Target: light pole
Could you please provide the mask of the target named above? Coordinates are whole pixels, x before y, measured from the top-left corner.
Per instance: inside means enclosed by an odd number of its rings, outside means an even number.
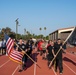
[[[0,29],[0,34],[1,32],[1,27]]]
[[[48,28],[44,27],[45,33],[45,41],[46,39],[46,29]]]
[[[18,30],[18,26],[20,26],[19,23],[18,19],[20,18],[18,18],[15,20],[16,24],[16,40],[17,38]]]
[[[0,39],[1,37],[1,27],[0,29]]]

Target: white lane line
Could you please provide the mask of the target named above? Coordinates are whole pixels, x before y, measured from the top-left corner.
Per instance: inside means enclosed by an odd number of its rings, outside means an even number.
[[[64,65],[71,71],[76,75],[76,72],[74,71],[67,65],[63,62]]]
[[[34,63],[34,75],[36,75],[36,63]]]
[[[14,71],[13,71],[12,75],[14,75],[17,70],[19,67],[18,65]]]
[[[34,65],[34,75],[36,75],[36,64],[35,62]],[[36,63],[36,54],[35,55],[35,61]],[[36,49],[35,48],[35,53],[36,53]]]
[[[52,69],[55,75],[56,75],[58,74],[54,71],[53,67]]]
[[[0,66],[0,69],[2,67],[10,61],[9,59],[8,61],[7,61],[3,64]]]

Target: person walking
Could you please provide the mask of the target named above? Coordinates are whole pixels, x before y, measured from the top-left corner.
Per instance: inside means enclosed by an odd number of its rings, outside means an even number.
[[[62,74],[63,73],[63,69],[62,56],[62,46],[61,39],[59,39],[58,38],[57,43],[54,44],[54,49],[55,55],[57,53],[59,49],[61,49],[57,56],[56,55],[55,64],[55,70],[57,73],[57,68],[59,68],[59,73]]]
[[[47,55],[48,53],[47,57],[48,61],[48,67],[51,62],[54,56],[55,56],[54,51],[54,44],[50,39],[49,44],[47,48]],[[50,66],[49,68],[51,68]]]

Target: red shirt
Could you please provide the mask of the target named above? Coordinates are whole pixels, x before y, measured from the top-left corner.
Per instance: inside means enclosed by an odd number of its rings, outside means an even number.
[[[42,47],[41,46],[43,42],[41,40],[38,44],[38,49],[41,50],[42,50]]]

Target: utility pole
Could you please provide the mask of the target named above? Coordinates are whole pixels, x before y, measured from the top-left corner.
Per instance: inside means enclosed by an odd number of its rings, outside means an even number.
[[[1,27],[0,29],[0,35],[1,33]]]
[[[18,18],[15,20],[16,24],[16,38],[17,40],[18,28],[18,23],[19,25],[18,19],[20,18]]]
[[[1,29],[0,27],[0,31],[1,33]]]

